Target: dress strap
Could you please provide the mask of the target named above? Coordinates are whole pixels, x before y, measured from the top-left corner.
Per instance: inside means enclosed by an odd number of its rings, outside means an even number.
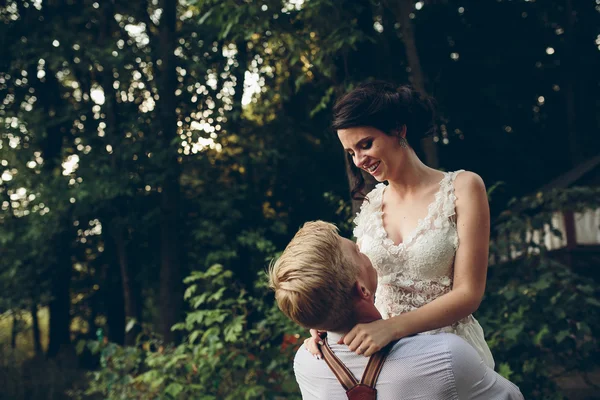
[[[380,183],[375,186],[375,188],[369,192],[361,205],[360,210],[357,214],[354,220],[355,227],[353,233],[356,238],[360,241],[362,237],[368,229],[370,222],[375,216],[374,214],[376,210],[380,208],[383,192],[385,187],[385,183]]]
[[[449,218],[453,220],[455,219],[456,209],[456,198],[454,186],[454,182],[458,174],[465,171],[463,170],[459,170],[447,173],[447,178],[443,189],[444,195],[444,199],[441,213],[443,217]]]
[[[453,184],[455,180],[457,175],[466,170],[463,169],[452,172],[449,172],[450,178],[451,183]]]

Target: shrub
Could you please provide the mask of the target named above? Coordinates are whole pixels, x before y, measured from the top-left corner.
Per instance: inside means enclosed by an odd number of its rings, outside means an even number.
[[[550,252],[534,240],[533,230],[543,230],[546,225],[556,235],[561,234],[551,226],[552,213],[560,211],[577,211],[600,208],[600,190],[588,188],[573,188],[566,190],[557,190],[513,200],[507,210],[502,213],[494,225],[494,238],[492,248],[497,254],[506,254],[509,249],[523,249],[522,255],[515,260],[490,267],[485,298],[477,314],[483,326],[499,372],[519,386],[526,398],[559,399],[563,397],[555,383],[555,379],[565,374],[576,374],[584,376],[598,366],[599,347],[596,332],[600,331],[600,306],[598,286],[592,278],[584,276],[574,271],[571,265],[560,261],[566,259],[560,251]],[[572,254],[569,259],[585,263],[585,256]],[[589,271],[596,265],[587,265]]]
[[[232,280],[232,273],[217,264],[202,272],[195,272],[184,281],[189,285],[184,295],[191,309],[185,321],[172,327],[184,332],[186,336],[184,343],[175,347],[164,347],[155,339],[142,343],[137,347],[124,348],[111,343],[93,342],[87,345],[94,351],[100,353],[102,369],[91,374],[90,388],[84,393],[79,393],[79,399],[85,395],[100,394],[106,399],[277,399],[300,399],[293,375],[291,360],[296,349],[300,330],[286,319],[270,301],[251,295]],[[263,294],[267,292],[266,280],[262,275],[256,282],[255,291]]]

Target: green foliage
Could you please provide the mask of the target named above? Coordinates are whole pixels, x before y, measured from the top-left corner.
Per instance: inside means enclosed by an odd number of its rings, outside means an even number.
[[[90,386],[85,395],[98,394],[107,399],[248,399],[299,398],[295,381],[293,377],[291,360],[295,351],[299,331],[276,308],[271,301],[252,296],[232,280],[232,273],[219,265],[214,265],[202,272],[195,271],[185,280],[188,285],[185,295],[191,310],[184,321],[176,325],[172,329],[183,331],[186,336],[184,343],[176,347],[164,347],[157,341],[142,343],[137,347],[121,347],[111,343],[92,342],[87,345],[92,351],[100,353],[102,369],[91,374]],[[255,283],[255,290],[263,294],[267,288],[263,273]]]
[[[546,258],[519,262],[494,267],[488,283],[488,293],[478,312],[479,317],[486,332],[486,337],[497,362],[499,372],[519,386],[526,397],[547,399],[562,398],[552,379],[567,373],[587,373],[596,368],[600,350],[598,339],[591,333],[600,329],[600,307],[597,301],[600,294],[594,281],[576,274],[565,265]]]
[[[568,261],[560,251],[550,253],[529,234],[534,229],[543,229],[544,225],[551,227],[552,213],[561,210],[581,211],[587,209],[597,209],[600,205],[600,190],[588,188],[575,188],[534,195],[513,200],[509,209],[502,213],[494,227],[493,251],[503,255],[509,249],[528,249],[518,259],[490,267],[486,296],[477,314],[486,333],[486,337],[496,361],[498,371],[520,387],[526,398],[563,399],[554,379],[569,374],[585,375],[598,367],[600,348],[596,333],[600,328],[600,292],[594,279],[580,274],[563,261]],[[585,259],[585,255],[575,253],[570,256],[572,261],[578,257]],[[594,267],[588,261],[584,268],[589,270]]]

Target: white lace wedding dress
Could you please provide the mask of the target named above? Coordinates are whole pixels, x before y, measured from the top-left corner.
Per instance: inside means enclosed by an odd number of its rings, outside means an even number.
[[[376,297],[375,305],[385,319],[416,309],[451,291],[453,281],[454,259],[459,240],[455,222],[455,197],[453,181],[461,171],[446,173],[440,183],[440,187],[428,209],[428,215],[419,222],[414,232],[397,246],[388,238],[382,222],[382,198],[386,185],[380,182],[367,196],[355,220],[354,234],[360,243],[361,252],[368,256],[378,273],[379,281]],[[428,334],[443,332],[458,334],[475,348],[489,367],[494,368],[493,357],[485,340],[482,328],[474,316],[470,315],[452,325],[423,333]]]

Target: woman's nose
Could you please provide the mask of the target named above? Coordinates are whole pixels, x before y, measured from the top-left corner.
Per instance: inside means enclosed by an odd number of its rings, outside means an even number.
[[[355,158],[354,156],[355,165],[359,168],[363,168],[367,157],[362,152],[360,153],[356,153]]]

